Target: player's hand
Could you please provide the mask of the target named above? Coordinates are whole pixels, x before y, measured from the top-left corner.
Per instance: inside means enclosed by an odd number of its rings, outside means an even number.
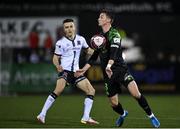
[[[110,67],[106,67],[106,74],[107,74],[110,79],[113,73]]]
[[[59,66],[56,66],[58,72],[62,72],[63,71],[63,67],[61,65],[57,65]]]
[[[84,69],[81,69],[77,70],[74,74],[75,77],[78,77],[84,75],[85,71]]]

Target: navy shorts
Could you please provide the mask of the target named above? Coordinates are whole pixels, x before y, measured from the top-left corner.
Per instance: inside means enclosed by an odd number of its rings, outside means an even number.
[[[63,71],[58,73],[58,79],[62,78],[66,80],[68,84],[73,85],[77,85],[77,83],[87,78],[84,76],[74,77],[74,72],[69,71],[65,70]]]

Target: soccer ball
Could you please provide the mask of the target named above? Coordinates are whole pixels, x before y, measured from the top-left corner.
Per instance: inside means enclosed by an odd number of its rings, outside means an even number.
[[[94,49],[98,49],[104,47],[106,44],[106,38],[102,35],[95,35],[91,38],[90,43],[91,47]]]

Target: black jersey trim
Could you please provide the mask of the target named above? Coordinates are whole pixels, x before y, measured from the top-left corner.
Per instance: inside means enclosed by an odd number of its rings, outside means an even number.
[[[58,56],[63,56],[61,54],[53,53]]]
[[[65,38],[71,41],[74,41],[76,37],[76,34],[73,39],[71,39],[66,36],[64,36]]]
[[[74,71],[74,64],[76,55],[76,51],[73,51],[74,55],[71,68],[71,71]]]

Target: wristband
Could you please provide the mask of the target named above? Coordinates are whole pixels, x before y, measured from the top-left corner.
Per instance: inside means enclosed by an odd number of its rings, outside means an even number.
[[[107,68],[111,68],[112,65],[111,64],[107,64]]]

